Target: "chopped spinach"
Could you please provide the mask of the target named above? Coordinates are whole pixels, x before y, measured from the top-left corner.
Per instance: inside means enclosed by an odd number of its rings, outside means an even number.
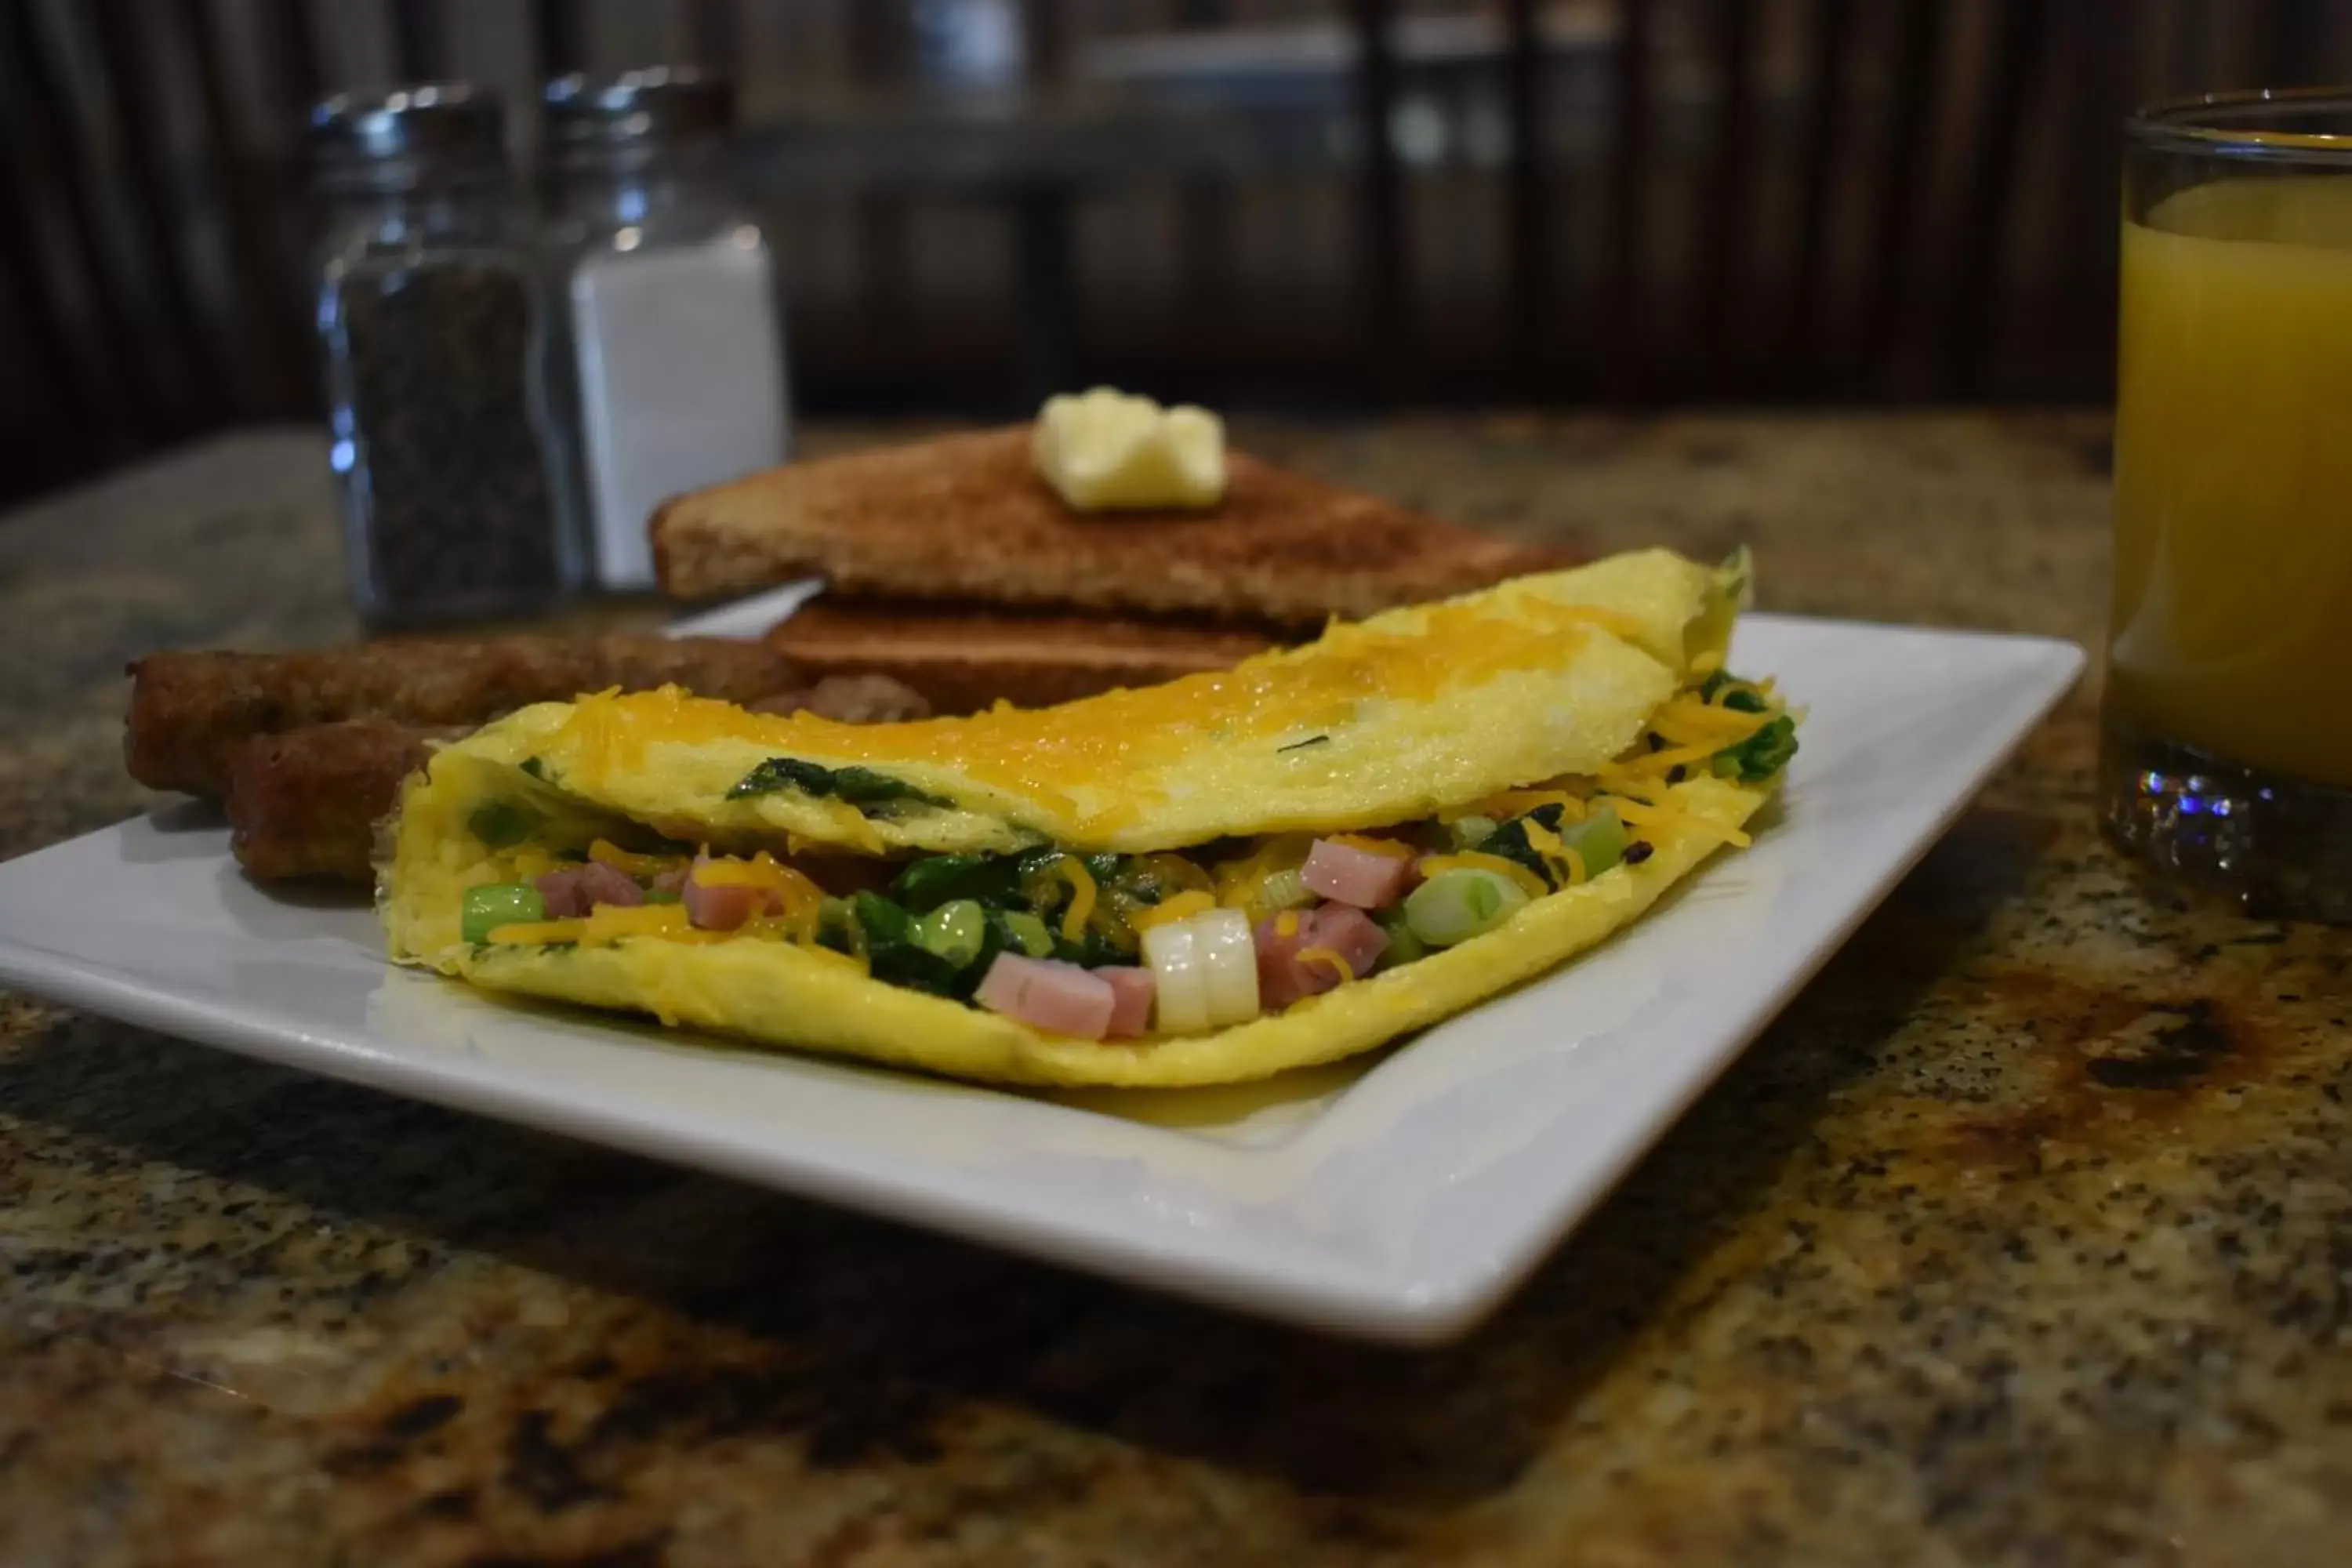
[[[1628,837],[1613,808],[1597,805],[1586,817],[1575,823],[1566,823],[1563,806],[1552,802],[1504,823],[1477,846],[1480,853],[1496,854],[1534,871],[1548,887],[1557,889],[1561,884],[1555,868],[1528,843],[1526,825],[1531,820],[1556,836],[1563,847],[1576,851],[1589,877],[1595,877],[1617,865],[1623,855]]]
[[[958,966],[922,946],[918,941],[913,918],[890,900],[869,891],[859,891],[852,900],[852,913],[863,933],[870,972],[876,979],[935,994],[959,996],[961,973]]]
[[[1024,852],[1016,860],[1019,873],[1024,879],[1037,879],[1051,871],[1069,853],[1059,848],[1045,847]],[[1097,852],[1077,857],[1089,873],[1098,883],[1106,882],[1118,874],[1121,858],[1114,853]]]
[[[522,842],[529,837],[541,820],[538,814],[509,801],[493,800],[478,806],[468,818],[468,831],[487,847],[493,849],[508,848]]]
[[[1122,947],[1102,931],[1089,927],[1074,942],[1055,932],[1054,958],[1089,968],[1132,964],[1136,957],[1132,950]]]
[[[1502,823],[1476,846],[1479,853],[1497,856],[1531,870],[1549,887],[1558,886],[1550,867],[1528,841],[1525,824],[1531,819],[1546,829],[1559,833],[1565,811],[1558,802],[1538,806],[1525,815]]]
[[[1002,945],[1032,958],[1051,957],[1055,939],[1043,921],[1033,912],[1023,909],[990,912],[991,926],[1002,933]]]
[[[1791,760],[1798,751],[1795,720],[1785,714],[1769,722],[1748,739],[1716,753],[1711,763],[1715,774],[1747,784],[1758,784],[1769,780]]]
[[[834,771],[816,764],[792,758],[772,757],[759,763],[729,791],[728,799],[742,799],[792,788],[816,798],[832,795]]]
[[[993,910],[1025,907],[1021,895],[1020,862],[1014,858],[980,854],[950,854],[927,857],[908,864],[889,887],[890,895],[916,915],[927,914],[940,905],[958,899],[972,899]]]
[[[1739,688],[1723,698],[1722,706],[1731,710],[1747,713],[1760,713],[1769,710],[1769,703],[1750,684],[1725,670],[1719,669],[1707,676],[1696,690],[1702,701],[1713,702],[1727,685]]]
[[[939,806],[950,804],[900,779],[865,766],[852,765],[835,769],[792,757],[772,757],[758,764],[729,791],[728,799],[741,799],[791,789],[814,798],[837,798],[858,807],[910,804]]]
[[[936,805],[948,804],[901,780],[863,766],[852,765],[833,772],[833,795],[854,805],[869,805],[905,801]]]
[[[911,922],[958,899],[975,900],[985,910],[989,933],[979,959],[963,973],[957,994],[968,994],[998,952],[1008,949],[1033,956],[1054,956],[1091,966],[1134,963],[1134,942],[1097,924],[1074,942],[1058,937],[1058,925],[1071,906],[1074,893],[1060,868],[1070,852],[1046,846],[1017,855],[954,854],[926,857],[904,866],[890,886],[887,900],[867,893],[859,896],[890,907],[881,910],[861,902],[856,918],[879,973],[899,962],[884,956],[883,949],[897,940],[899,921]],[[1143,862],[1107,851],[1076,857],[1097,886],[1100,908],[1118,915],[1160,902],[1181,888]],[[829,923],[822,941],[848,952],[846,932],[835,937]]]
[[[549,775],[542,760],[536,755],[524,759],[519,765],[520,771],[535,779],[546,782]]]

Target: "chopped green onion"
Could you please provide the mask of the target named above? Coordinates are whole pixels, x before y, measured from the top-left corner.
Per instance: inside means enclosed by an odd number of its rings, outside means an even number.
[[[1317,901],[1317,895],[1304,884],[1302,871],[1297,868],[1274,872],[1267,875],[1261,885],[1257,903],[1266,911],[1276,911],[1305,907]]]
[[[1034,958],[1048,957],[1054,952],[1055,938],[1042,919],[1033,913],[1016,910],[1005,912],[1003,917],[1006,929],[1024,955]]]
[[[822,946],[848,954],[862,955],[865,952],[864,934],[856,922],[852,903],[848,899],[826,896],[820,904],[818,943]]]
[[[1372,917],[1389,939],[1375,965],[1375,973],[1384,972],[1418,960],[1427,955],[1430,948],[1412,930],[1402,905],[1373,912]]]
[[[1772,720],[1748,739],[1717,752],[1712,760],[1712,770],[1717,775],[1750,784],[1766,782],[1786,766],[1798,751],[1794,720],[1785,713]]]
[[[862,890],[853,895],[851,902],[855,919],[864,932],[870,947],[912,943],[914,937],[914,921],[905,910],[880,895]]]
[[[1439,872],[1408,895],[1403,906],[1408,927],[1412,934],[1432,946],[1449,947],[1497,928],[1529,901],[1528,893],[1513,880],[1496,872],[1472,868],[1457,868]]]
[[[548,918],[545,901],[536,886],[529,882],[478,885],[467,889],[462,901],[461,930],[463,940],[470,943],[487,943],[494,931],[510,924],[541,922]]]
[[[915,922],[914,940],[918,945],[960,969],[970,966],[980,954],[987,936],[987,921],[983,909],[975,900],[956,900],[941,905]]]
[[[890,886],[891,896],[916,914],[924,914],[952,900],[971,899],[995,908],[1013,903],[1019,896],[1018,863],[1013,858],[975,854],[950,854],[927,857],[908,863]]]
[[[1450,826],[1451,840],[1456,848],[1465,850],[1475,848],[1494,834],[1498,825],[1493,817],[1472,815],[1456,818]]]
[[[1557,831],[1563,846],[1577,852],[1588,877],[1597,877],[1620,863],[1631,837],[1613,808],[1602,805],[1595,807],[1588,817],[1580,822],[1564,825]]]

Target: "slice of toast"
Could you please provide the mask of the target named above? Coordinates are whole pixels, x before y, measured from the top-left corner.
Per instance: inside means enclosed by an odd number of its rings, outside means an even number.
[[[829,593],[807,604],[766,636],[769,647],[815,676],[852,672],[888,676],[921,692],[939,714],[981,711],[1001,698],[1023,708],[1052,705],[1120,687],[1142,687],[1204,670],[1225,668],[1283,639],[1273,630],[1203,621],[1125,620],[1070,612],[976,609],[905,602],[849,599]]]
[[[687,599],[741,592],[817,574],[843,593],[877,597],[1247,619],[1313,630],[1333,615],[1358,618],[1393,605],[1448,595],[1511,575],[1568,563],[1568,557],[1446,524],[1402,507],[1232,452],[1225,497],[1216,509],[1084,515],[1070,511],[1033,470],[1026,425],[791,465],[669,500],[650,524],[662,587]]]

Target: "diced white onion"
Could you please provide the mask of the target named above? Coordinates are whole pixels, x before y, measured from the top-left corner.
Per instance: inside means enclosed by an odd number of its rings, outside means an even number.
[[[1200,961],[1195,918],[1154,926],[1141,934],[1141,953],[1156,982],[1154,1026],[1160,1034],[1170,1035],[1202,1032],[1210,1026],[1210,1007],[1205,972]]]
[[[1222,907],[1193,917],[1187,922],[1194,928],[1196,962],[1205,976],[1205,989],[1210,1027],[1223,1027],[1254,1019],[1261,1013],[1255,944],[1249,919],[1242,910]]]
[[[1255,942],[1247,914],[1237,909],[1218,909],[1146,930],[1141,938],[1141,953],[1156,982],[1155,1029],[1162,1035],[1190,1034],[1248,1021],[1260,1015]]]

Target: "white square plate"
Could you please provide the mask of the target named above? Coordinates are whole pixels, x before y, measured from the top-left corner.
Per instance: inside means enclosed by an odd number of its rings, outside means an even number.
[[[1773,675],[1810,712],[1783,805],[1761,822],[1754,848],[1716,859],[1642,922],[1550,975],[1370,1058],[1242,1089],[1032,1096],[709,1043],[582,1012],[524,1007],[385,963],[371,912],[266,895],[241,879],[217,821],[184,810],[131,821],[0,866],[0,981],[95,1012],[260,1058],[863,1208],[1215,1302],[1366,1337],[1430,1342],[1460,1332],[1488,1310],[1586,1213],[1833,952],[2076,678],[2083,655],[2065,643],[1754,616],[1738,631],[1737,668]]]

